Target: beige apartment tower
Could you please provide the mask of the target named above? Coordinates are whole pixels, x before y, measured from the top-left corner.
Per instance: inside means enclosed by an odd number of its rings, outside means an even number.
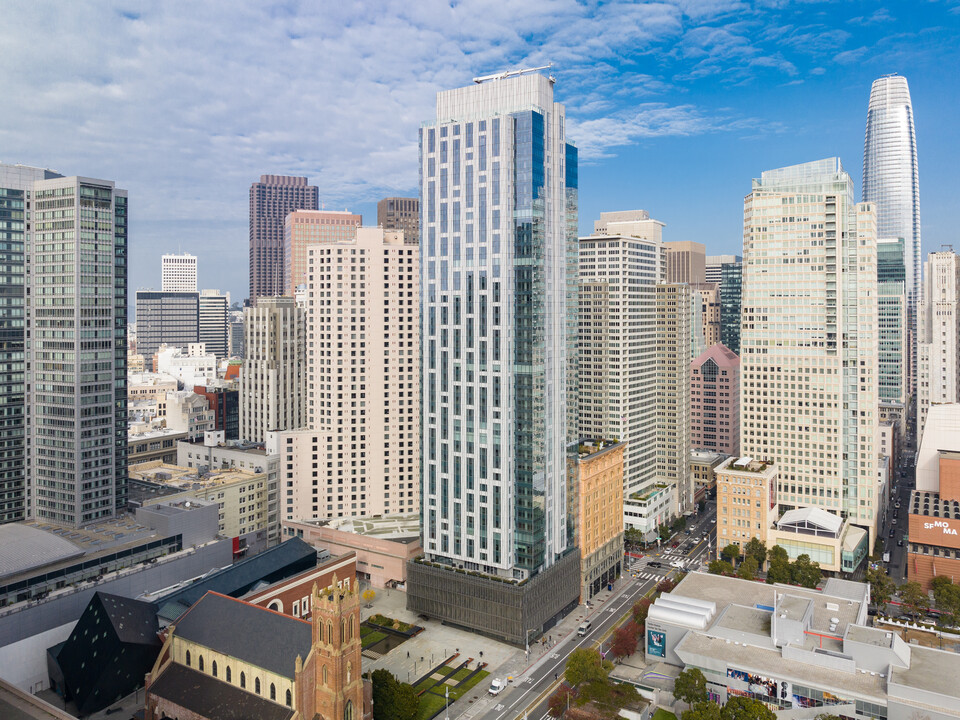
[[[938,252],[930,253],[924,267],[918,318],[918,368],[917,387],[918,437],[922,437],[926,419],[932,404],[960,403],[960,366],[958,362],[958,341],[960,337],[960,257],[951,250],[944,249]]]
[[[670,283],[685,283],[697,285],[706,283],[706,260],[705,247],[702,243],[687,241],[665,242],[666,254],[666,281]]]
[[[657,423],[656,463],[658,480],[666,483],[674,489],[674,514],[679,515],[692,510],[694,505],[694,490],[690,465],[691,447],[690,426],[691,400],[690,389],[691,365],[690,354],[693,312],[697,310],[695,303],[696,293],[685,283],[667,283],[656,286],[656,382],[657,400],[656,405]]]
[[[286,297],[261,297],[256,306],[244,309],[244,326],[245,359],[239,373],[240,385],[239,399],[240,403],[239,433],[241,439],[256,442],[266,442],[268,432],[301,428],[306,424],[306,322],[304,310],[297,307],[294,299]]]
[[[296,210],[287,215],[284,220],[283,261],[284,294],[289,297],[296,297],[298,287],[307,283],[308,257],[310,248],[318,244],[348,241],[356,237],[357,228],[362,224],[362,216],[348,211]]]
[[[741,350],[741,446],[743,455],[775,464],[779,470],[778,504],[785,510],[815,506],[869,530],[869,547],[873,547],[881,504],[878,495],[878,333],[876,220],[872,203],[855,203],[852,181],[836,157],[764,172],[744,200],[744,247]]]
[[[404,232],[360,227],[355,239],[313,246],[309,251],[307,280],[308,414],[306,429],[280,434],[281,470],[287,484],[281,507],[282,518],[292,521],[419,512],[419,416],[419,247],[404,243]]]
[[[628,495],[651,485],[656,479],[656,390],[657,324],[656,284],[664,278],[662,231],[665,223],[651,218],[645,210],[602,212],[593,234],[579,240],[579,433],[581,437],[611,438],[624,442],[624,490]]]

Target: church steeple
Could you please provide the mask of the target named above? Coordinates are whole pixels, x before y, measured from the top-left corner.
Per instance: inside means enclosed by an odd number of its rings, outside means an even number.
[[[312,648],[307,660],[302,665],[302,671],[297,673],[297,685],[303,708],[330,720],[363,720],[363,682],[361,676],[361,644],[359,628],[361,603],[355,583],[347,579],[341,582],[335,574],[329,587],[321,588],[314,584],[311,595]],[[305,712],[303,717],[314,717]]]

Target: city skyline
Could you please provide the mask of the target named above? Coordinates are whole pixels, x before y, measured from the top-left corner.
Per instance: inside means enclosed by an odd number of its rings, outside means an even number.
[[[0,110],[5,161],[57,168],[88,167],[99,176],[115,178],[143,201],[131,223],[131,288],[159,287],[158,256],[182,248],[198,252],[201,287],[221,287],[239,301],[246,295],[246,189],[263,173],[303,175],[319,186],[322,207],[363,213],[367,225],[375,224],[377,199],[416,195],[416,124],[430,113],[435,90],[463,85],[476,75],[551,62],[570,109],[570,136],[581,150],[581,219],[612,208],[645,207],[666,223],[665,239],[703,241],[711,254],[739,252],[739,209],[748,179],[764,169],[834,155],[856,168],[861,160],[864,114],[872,80],[894,71],[909,78],[916,116],[919,160],[924,179],[922,255],[952,241],[948,222],[960,203],[950,192],[958,172],[949,160],[959,141],[949,132],[958,101],[952,80],[935,70],[956,61],[957,8],[934,5],[848,3],[838,7],[815,3],[772,9],[719,0],[709,3],[595,7],[557,3],[546,9],[493,9],[473,3],[401,11],[391,7],[337,10],[271,6],[253,9],[211,5],[189,14],[167,5],[129,11],[81,4],[62,11],[53,25],[63,40],[53,49],[32,41],[49,30],[50,14],[41,6],[10,7],[11,21],[0,33],[24,71],[0,78],[9,111]],[[88,47],[85,29],[93,23],[109,32],[112,42]],[[77,140],[59,131],[64,118],[82,121]],[[302,104],[302,96],[350,98],[346,103]],[[263,109],[277,102],[298,108],[281,116]],[[191,90],[165,90],[189,73]],[[682,205],[692,192],[700,211],[689,214]],[[641,165],[665,168],[655,176],[635,172]],[[212,52],[225,59],[214,66],[201,60]],[[830,125],[820,123],[824,107],[830,107]],[[448,24],[458,29],[452,40],[442,32]],[[281,69],[290,86],[276,89]],[[506,31],[521,21],[525,32]]]

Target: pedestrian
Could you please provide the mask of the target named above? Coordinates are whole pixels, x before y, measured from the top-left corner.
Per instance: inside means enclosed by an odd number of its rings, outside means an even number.
[[[554,673],[553,675],[553,679],[555,680],[560,677],[560,673]]]
[[[407,654],[407,659],[411,658],[410,657],[410,654],[408,649]]]

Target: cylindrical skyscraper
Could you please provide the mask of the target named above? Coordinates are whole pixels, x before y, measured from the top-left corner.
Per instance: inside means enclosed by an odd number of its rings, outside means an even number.
[[[863,201],[876,204],[878,238],[904,238],[908,329],[907,335],[909,345],[908,392],[914,396],[916,391],[916,367],[917,351],[916,314],[921,282],[921,235],[916,137],[910,93],[906,78],[892,73],[877,79],[872,84],[866,127],[863,166]]]

